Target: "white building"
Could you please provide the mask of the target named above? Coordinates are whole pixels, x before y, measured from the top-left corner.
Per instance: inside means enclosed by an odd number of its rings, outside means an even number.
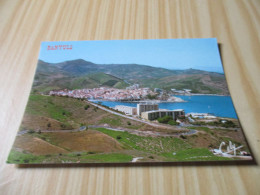
[[[114,109],[125,113],[126,114],[132,115],[136,115],[137,113],[137,108],[128,106],[120,105],[116,105]]]
[[[153,104],[143,103],[141,104],[137,104],[137,115],[141,116],[142,111],[143,112],[155,110],[159,110],[159,108],[158,104]]]
[[[175,120],[180,116],[184,116],[185,114],[183,109],[177,109],[175,110],[155,110],[144,112],[141,113],[141,117],[148,120],[155,120],[162,117],[166,116],[170,116]]]

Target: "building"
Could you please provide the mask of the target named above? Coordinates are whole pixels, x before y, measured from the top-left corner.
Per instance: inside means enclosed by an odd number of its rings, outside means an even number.
[[[175,110],[155,110],[143,112],[142,111],[141,116],[143,119],[150,120],[155,120],[162,117],[167,116],[172,116],[175,121],[179,116],[185,116],[185,113],[183,109],[177,109]]]
[[[143,103],[141,104],[137,104],[137,115],[141,116],[141,113],[144,112],[155,110],[159,110],[159,108],[158,104],[153,104]]]
[[[126,114],[132,115],[136,115],[137,113],[137,108],[128,106],[120,105],[116,105],[114,109],[125,113]]]

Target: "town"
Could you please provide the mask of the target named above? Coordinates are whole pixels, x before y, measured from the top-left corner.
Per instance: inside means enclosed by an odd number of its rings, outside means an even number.
[[[95,100],[116,101],[130,101],[151,100],[158,100],[172,102],[182,102],[184,101],[180,98],[172,96],[164,92],[158,92],[157,88],[153,91],[148,88],[139,88],[139,84],[135,84],[125,89],[120,89],[103,87],[90,89],[80,89],[70,90],[66,89],[62,90],[53,90],[49,92],[49,95],[56,96],[64,96],[76,98],[82,98],[90,100]]]

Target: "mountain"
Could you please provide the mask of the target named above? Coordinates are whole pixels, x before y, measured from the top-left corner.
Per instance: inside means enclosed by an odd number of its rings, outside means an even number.
[[[120,88],[126,88],[128,85],[125,81],[121,79],[111,75],[105,73],[99,72],[101,73],[95,73],[83,76],[73,78],[70,83],[69,88],[75,89],[84,88],[95,88],[103,86],[104,87],[110,87],[122,89]]]
[[[227,94],[229,93],[224,75],[219,73],[203,71],[194,69],[180,70],[170,70],[163,68],[154,67],[146,65],[130,64],[97,64],[80,59],[68,61],[58,63],[49,63],[39,60],[34,83],[33,88],[39,91],[47,91],[53,89],[60,89],[67,88],[71,89],[82,88],[90,88],[103,86],[119,88],[124,88],[130,84],[139,83],[142,87],[159,88],[170,90],[171,88],[180,89],[186,88],[187,89],[192,89],[193,93]]]

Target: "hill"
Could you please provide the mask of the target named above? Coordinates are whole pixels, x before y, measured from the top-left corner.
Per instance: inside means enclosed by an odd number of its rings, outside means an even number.
[[[70,88],[76,89],[83,88],[96,88],[101,86],[119,88],[124,88],[128,86],[128,84],[123,80],[111,75],[100,72],[101,73],[96,73],[79,77],[74,78],[71,83],[70,86]]]
[[[62,89],[66,88],[70,89],[83,88],[90,88],[103,86],[119,88],[124,88],[130,84],[139,83],[142,87],[159,88],[170,90],[171,88],[180,89],[187,88],[192,89],[193,93],[225,94],[229,94],[224,74],[193,69],[181,70],[172,70],[144,65],[132,64],[97,64],[80,59],[69,61],[59,63],[49,63],[39,60],[34,83],[33,86],[34,89],[42,92],[48,91],[52,89]]]

